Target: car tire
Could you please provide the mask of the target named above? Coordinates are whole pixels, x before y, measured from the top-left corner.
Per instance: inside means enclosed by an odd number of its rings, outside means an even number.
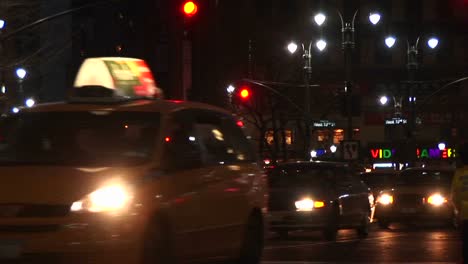
[[[378,226],[382,229],[388,229],[390,224],[391,223],[387,220],[383,219],[378,219],[377,224],[378,222]]]
[[[171,240],[170,237],[170,229],[168,223],[160,217],[155,217],[148,225],[145,232],[145,236],[143,244],[143,264],[156,264],[173,263],[177,263],[173,253]]]
[[[262,215],[258,211],[251,214],[248,220],[241,248],[240,255],[237,263],[242,264],[256,264],[260,263],[263,250],[264,240],[264,228]]]
[[[368,215],[366,214],[364,214],[362,218],[360,226],[356,229],[357,233],[359,238],[364,238],[368,237],[370,224],[370,219]]]

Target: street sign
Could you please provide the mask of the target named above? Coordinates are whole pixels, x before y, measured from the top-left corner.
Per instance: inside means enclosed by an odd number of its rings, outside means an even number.
[[[318,120],[313,122],[313,127],[318,128],[332,128],[336,126],[336,122],[331,121],[327,120]]]
[[[342,141],[342,147],[343,159],[346,160],[355,160],[359,159],[360,142],[358,141]]]

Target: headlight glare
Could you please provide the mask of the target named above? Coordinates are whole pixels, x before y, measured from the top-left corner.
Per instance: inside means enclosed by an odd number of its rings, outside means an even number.
[[[448,201],[447,200],[447,199],[441,195],[439,194],[433,194],[427,198],[427,202],[432,205],[436,206],[440,206]]]
[[[325,206],[325,202],[323,201],[315,201],[309,198],[305,198],[295,202],[295,204],[297,211],[311,211],[315,208],[322,208]]]
[[[118,211],[125,208],[129,201],[131,197],[127,189],[121,185],[110,185],[99,189],[86,196],[84,199],[74,202],[71,207],[71,211],[77,212],[82,211],[97,212],[101,212]]]
[[[392,204],[394,200],[393,201],[393,196],[388,194],[382,194],[378,199],[378,203],[379,203],[383,205],[388,205]]]
[[[295,204],[297,211],[311,211],[313,209],[314,205],[314,201],[308,198],[307,198],[295,202]]]

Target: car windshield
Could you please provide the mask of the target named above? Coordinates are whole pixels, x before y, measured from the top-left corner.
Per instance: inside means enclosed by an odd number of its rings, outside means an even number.
[[[45,164],[91,166],[122,165],[134,165],[146,161],[154,151],[154,143],[159,130],[159,113],[115,112],[100,111],[98,112],[46,112],[24,113],[2,118],[0,122],[0,165],[38,165]]]
[[[315,186],[322,186],[328,182],[334,179],[335,175],[335,171],[333,169],[324,167],[283,167],[271,171],[269,175],[269,182],[271,187],[280,187],[302,186],[306,187]]]
[[[396,177],[395,182],[398,185],[450,185],[453,177],[453,172],[448,171],[434,170],[408,170],[404,171]]]
[[[365,182],[369,187],[381,186],[390,184],[390,183],[392,179],[395,175],[395,173],[364,173],[362,174],[361,175],[361,180]]]

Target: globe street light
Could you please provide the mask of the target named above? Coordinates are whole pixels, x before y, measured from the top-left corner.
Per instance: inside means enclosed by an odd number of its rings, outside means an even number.
[[[17,68],[16,70],[16,74],[18,78],[19,89],[18,90],[19,101],[21,102],[24,96],[23,85],[23,81],[27,74],[27,71],[23,68]]]
[[[388,48],[392,48],[395,44],[396,42],[396,38],[392,36],[388,36],[385,40],[385,43]]]
[[[433,37],[429,39],[427,43],[428,45],[431,49],[435,49],[438,45],[439,41],[438,38]]]
[[[34,99],[33,98],[29,98],[25,100],[25,105],[29,108],[33,107],[35,104],[36,103]]]
[[[319,51],[323,51],[326,47],[327,46],[327,42],[325,40],[321,39],[316,42],[316,46]]]
[[[0,19],[0,30],[1,30],[5,27],[6,23],[6,21],[2,19]]]
[[[386,105],[388,102],[388,97],[386,96],[381,96],[379,100],[380,104],[382,105]]]
[[[296,43],[292,42],[288,44],[287,48],[290,53],[293,54],[297,51],[298,45]]]
[[[381,18],[381,15],[378,13],[370,13],[369,16],[369,20],[373,25],[377,25],[379,22]]]
[[[359,9],[354,12],[351,22],[345,22],[345,19],[342,13],[338,10],[336,10],[339,16],[341,22],[342,42],[342,48],[344,53],[345,73],[345,91],[346,101],[347,123],[347,127],[345,137],[346,140],[351,140],[353,136],[352,113],[352,69],[352,65],[353,53],[355,49],[355,22]],[[372,25],[376,25],[380,22],[381,18],[380,14],[375,12],[369,13],[369,20]],[[326,16],[322,13],[318,13],[314,18],[315,21],[318,26],[322,26],[326,20]]]
[[[323,25],[326,20],[326,16],[322,13],[319,13],[315,15],[314,18],[315,23],[319,26]]]
[[[446,146],[447,145],[443,142],[440,142],[438,145],[438,149],[442,151],[443,150],[445,150]]]

